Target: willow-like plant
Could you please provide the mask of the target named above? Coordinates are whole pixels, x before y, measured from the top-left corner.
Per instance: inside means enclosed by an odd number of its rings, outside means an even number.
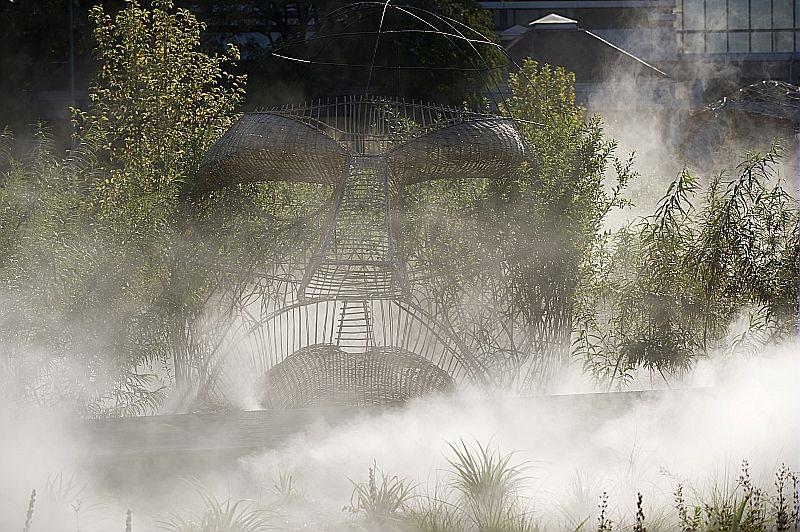
[[[654,214],[637,221],[608,237],[595,250],[593,275],[606,280],[594,284],[596,312],[581,323],[573,347],[584,357],[586,368],[608,384],[623,383],[638,366],[664,375],[681,373],[698,358],[719,349],[745,350],[747,340],[762,344],[794,334],[797,326],[798,298],[799,217],[797,203],[776,174],[781,154],[777,147],[764,154],[747,154],[732,180],[721,173],[713,178],[698,202],[698,180],[688,169],[681,172],[663,197]],[[748,330],[734,335],[732,324],[743,320]]]

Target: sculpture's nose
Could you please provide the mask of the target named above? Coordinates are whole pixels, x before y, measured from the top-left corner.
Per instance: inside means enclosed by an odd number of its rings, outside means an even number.
[[[348,158],[342,180],[337,189],[331,222],[305,273],[299,295],[301,301],[333,298],[344,300],[394,299],[402,296],[408,286],[404,269],[395,253],[394,238],[390,222],[390,209],[388,165],[385,156],[353,156]]]

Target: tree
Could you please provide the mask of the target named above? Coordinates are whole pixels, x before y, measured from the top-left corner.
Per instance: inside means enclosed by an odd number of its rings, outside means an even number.
[[[509,85],[513,93],[506,111],[518,120],[528,147],[529,159],[512,179],[437,182],[416,185],[407,192],[405,204],[410,211],[404,231],[413,237],[407,248],[412,260],[432,274],[426,288],[443,310],[444,319],[495,374],[495,379],[528,390],[541,385],[568,361],[573,323],[582,312],[583,273],[604,217],[610,209],[623,204],[620,193],[632,175],[631,160],[621,161],[614,156],[615,143],[604,140],[600,122],[574,102],[574,77],[562,69],[526,61],[520,73],[511,75]],[[617,175],[609,193],[604,189],[604,175],[611,166]]]
[[[495,41],[490,13],[473,0],[450,0],[443,2],[391,2],[385,12],[381,3],[348,5],[344,2],[318,2],[294,4],[298,12],[297,26],[284,26],[278,44],[280,54],[303,60],[298,62],[275,57],[268,52],[250,63],[250,70],[258,80],[258,85],[268,87],[265,97],[257,92],[251,96],[250,102],[278,104],[296,103],[298,93],[308,100],[368,90],[385,96],[424,99],[447,104],[480,103],[487,90],[498,90],[503,77],[504,57]],[[268,26],[275,30],[280,26]],[[280,14],[268,15],[279,18]]]
[[[36,400],[63,403],[95,415],[151,411],[163,397],[156,380],[170,381],[172,356],[186,337],[186,326],[202,307],[211,279],[201,266],[185,267],[193,243],[186,238],[186,220],[182,189],[205,151],[232,120],[232,113],[243,97],[242,78],[226,73],[236,54],[232,48],[226,56],[209,56],[199,50],[201,25],[189,11],[175,8],[169,0],[155,0],[150,10],[131,0],[112,18],[99,7],[92,10],[99,67],[97,82],[90,88],[91,104],[86,111],[74,110],[79,146],[61,159],[43,136],[27,158],[10,160],[0,197],[3,233],[8,246],[3,262],[1,293],[7,294],[2,342],[10,347],[9,372],[22,371],[35,356],[40,356],[31,379],[19,379]],[[38,393],[43,385],[51,386],[51,395]]]
[[[774,148],[766,154],[751,153],[738,165],[734,179],[722,173],[714,177],[698,202],[697,197],[701,190],[696,176],[686,169],[676,177],[654,213],[611,235],[595,250],[596,264],[595,278],[605,279],[593,292],[596,313],[581,326],[582,334],[579,346],[588,369],[610,386],[624,384],[638,367],[663,375],[664,379],[689,369],[697,359],[715,352],[756,349],[770,342],[795,335],[797,328],[800,239],[798,206],[777,175],[780,151]]]

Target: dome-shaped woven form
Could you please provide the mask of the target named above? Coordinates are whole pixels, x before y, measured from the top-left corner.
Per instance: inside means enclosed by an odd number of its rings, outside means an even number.
[[[410,399],[432,393],[449,391],[455,386],[452,378],[444,371],[420,356],[401,348],[383,347],[373,347],[365,352],[355,353],[346,352],[334,345],[323,344],[306,347],[294,353],[268,371],[265,380],[265,406],[269,408],[294,408],[312,406],[368,406],[401,403]]]
[[[286,106],[263,112],[245,114],[204,156],[195,186],[201,191],[233,185],[237,183],[282,180],[337,185],[342,179],[349,156],[380,156],[386,159],[390,178],[400,184],[447,178],[501,178],[510,175],[521,163],[525,155],[524,141],[513,119],[453,107],[367,96],[351,96],[293,106]]]

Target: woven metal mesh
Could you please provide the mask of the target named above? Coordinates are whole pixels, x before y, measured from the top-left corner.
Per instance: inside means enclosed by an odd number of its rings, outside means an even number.
[[[323,240],[309,266],[300,289],[300,300],[334,298],[346,300],[355,299],[385,299],[402,296],[405,285],[405,277],[394,252],[389,209],[390,209],[387,160],[383,157],[361,156],[348,159],[342,182],[338,185],[332,223],[328,227]]]
[[[385,300],[341,302],[333,300],[309,303],[291,302],[291,294],[295,292],[296,283],[282,282],[267,288],[273,295],[265,300],[263,290],[254,290],[247,298],[237,317],[219,340],[217,350],[226,369],[218,373],[218,386],[224,396],[226,390],[241,390],[243,382],[263,391],[264,381],[259,378],[311,346],[325,345],[353,355],[362,355],[396,348],[403,351],[413,353],[428,364],[444,372],[455,383],[481,383],[487,369],[464,348],[459,337],[440,325],[438,312],[426,303],[424,307],[412,301]]]
[[[312,182],[332,185],[339,182],[347,155],[343,148],[329,137],[301,122],[272,113],[244,114],[205,155],[198,176],[198,189],[202,191],[232,185],[243,182],[278,181]]]
[[[413,302],[405,269],[396,251],[397,235],[392,223],[392,200],[405,184],[444,178],[497,178],[510,175],[522,162],[525,151],[520,133],[512,119],[451,107],[362,96],[330,99],[302,106],[288,106],[243,116],[206,155],[198,175],[198,189],[205,190],[247,182],[277,180],[331,184],[334,196],[321,238],[308,263],[294,266],[304,272],[301,280],[273,281],[253,308],[243,300],[239,310],[243,318],[218,347],[237,360],[249,360],[242,372],[266,376],[266,405],[274,407],[291,407],[333,403],[357,405],[398,402],[425,393],[450,389],[454,383],[465,379],[478,380],[483,373],[479,363],[464,350],[460,340],[437,325],[437,314]],[[242,381],[230,367],[224,378]]]
[[[201,166],[198,185],[201,190],[248,181],[281,180],[324,183],[334,186],[336,199],[324,236],[307,267],[299,293],[299,300],[334,298],[343,299],[383,299],[401,297],[408,285],[403,266],[395,254],[395,237],[390,221],[391,204],[389,190],[408,183],[452,177],[467,178],[508,176],[521,162],[525,152],[522,139],[514,122],[510,119],[453,107],[364,96],[350,96],[296,106],[283,106],[264,113],[246,114],[210,149]]]
[[[266,372],[264,406],[271,408],[294,408],[308,406],[327,406],[334,405],[365,406],[400,403],[416,397],[434,392],[445,392],[454,388],[454,382],[447,373],[418,355],[399,348],[374,348],[362,353],[349,353],[330,345],[315,345],[300,350]]]
[[[504,177],[513,172],[523,160],[524,144],[513,119],[452,107],[363,96],[331,99],[301,106],[286,106],[263,112],[246,114],[212,147],[202,162],[197,184],[201,191],[247,181],[283,180],[335,184],[341,181],[346,169],[347,156],[386,156],[390,176],[401,184],[439,178]]]

